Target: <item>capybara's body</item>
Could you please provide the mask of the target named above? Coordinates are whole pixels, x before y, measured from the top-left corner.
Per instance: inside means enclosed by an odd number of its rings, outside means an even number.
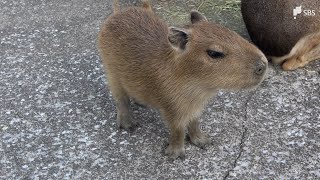
[[[291,51],[298,41],[310,34],[316,33],[320,31],[320,0],[241,0],[241,11],[249,34],[252,40],[267,56],[276,57],[283,56],[288,55]],[[302,49],[296,54],[299,58],[293,58],[286,56],[287,59],[280,58],[283,61],[279,62],[279,59],[274,61],[278,63],[285,61],[290,61],[283,64],[283,68],[286,70],[292,70],[305,65],[310,61],[320,58],[320,54],[313,57],[314,53],[309,51],[317,51],[319,50],[308,49],[304,49],[305,46],[316,47],[320,44],[320,38],[316,41],[310,41],[302,42],[305,44],[297,49]],[[301,14],[297,14],[294,18],[293,10],[300,7],[301,5]],[[309,59],[301,58],[301,56],[309,57]],[[311,55],[304,55],[309,53]]]
[[[136,125],[130,114],[129,97],[138,102],[158,108],[166,121],[170,131],[169,145],[166,149],[166,154],[173,158],[184,156],[184,146],[185,130],[188,130],[191,142],[198,146],[203,146],[209,142],[208,137],[200,131],[198,119],[205,104],[219,89],[234,90],[253,87],[259,84],[263,79],[267,66],[266,58],[261,51],[235,33],[225,28],[208,22],[205,17],[197,12],[191,12],[191,24],[183,28],[169,27],[153,13],[150,7],[146,2],[143,7],[130,7],[120,12],[116,12],[108,18],[99,33],[98,44],[103,63],[106,70],[110,89],[116,102],[118,125],[123,128],[129,128]]]

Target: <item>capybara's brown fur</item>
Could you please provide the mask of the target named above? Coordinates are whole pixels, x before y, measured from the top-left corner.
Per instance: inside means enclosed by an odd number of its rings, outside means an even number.
[[[272,62],[276,64],[280,64],[283,63],[282,66],[284,70],[292,70],[296,69],[300,67],[304,67],[305,65],[311,61],[315,60],[320,59],[320,31],[313,33],[307,35],[300,39],[292,49],[289,54],[279,57],[272,57]]]
[[[319,40],[320,24],[320,0],[242,0],[241,7],[242,14],[249,34],[252,40],[266,55],[271,57],[274,63],[283,63],[282,67],[285,70],[293,70],[305,66],[308,62],[320,58],[319,50],[320,38]],[[294,17],[293,12],[294,9],[301,6],[302,9],[301,14],[299,14]]]
[[[105,23],[101,28],[98,39],[98,45],[108,79],[108,83],[117,107],[117,123],[122,128],[130,128],[136,125],[130,114],[129,99],[158,108],[166,121],[170,131],[169,145],[164,152],[172,158],[183,157],[185,153],[184,144],[185,132],[187,128],[192,144],[202,147],[210,142],[208,137],[200,131],[198,118],[208,100],[220,89],[235,90],[255,87],[263,80],[267,66],[267,60],[260,50],[234,32],[218,25],[208,22],[204,16],[195,11],[191,13],[191,23],[183,28],[169,27],[153,13],[149,4],[145,2],[143,7],[132,7],[119,11],[108,17]]]

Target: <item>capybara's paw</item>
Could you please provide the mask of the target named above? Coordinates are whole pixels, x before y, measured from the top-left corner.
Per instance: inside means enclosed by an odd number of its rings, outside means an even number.
[[[120,118],[118,117],[117,119],[118,125],[120,129],[124,129],[132,131],[139,125],[138,122],[137,122],[130,117],[122,118],[124,117]]]
[[[167,148],[165,149],[165,153],[170,159],[174,160],[178,158],[178,157],[182,159],[183,161],[185,158],[185,150],[184,146],[174,146],[170,144],[169,144]]]
[[[294,70],[300,68],[298,67],[303,67],[304,65],[304,64],[299,62],[296,60],[286,60],[288,61],[284,62],[282,66],[283,70],[288,71]]]
[[[199,132],[199,133],[190,135],[188,136],[192,144],[196,145],[197,146],[202,149],[206,149],[206,146],[210,144],[211,144],[211,140],[208,135],[207,135],[204,133]]]

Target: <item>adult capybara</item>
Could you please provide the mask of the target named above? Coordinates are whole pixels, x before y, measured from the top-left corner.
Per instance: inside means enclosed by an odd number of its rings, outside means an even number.
[[[282,67],[286,70],[293,70],[304,66],[309,62],[320,58],[320,8],[320,0],[242,0],[241,5],[241,9],[244,21],[246,25],[249,34],[252,40],[267,56],[271,56],[274,63],[283,63]],[[294,17],[294,8],[296,13]]]

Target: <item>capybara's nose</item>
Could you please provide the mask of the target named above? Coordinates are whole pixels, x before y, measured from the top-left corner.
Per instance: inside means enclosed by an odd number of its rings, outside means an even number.
[[[257,75],[263,75],[265,72],[267,68],[267,63],[263,61],[260,59],[256,61],[255,69],[256,67],[255,72]]]

